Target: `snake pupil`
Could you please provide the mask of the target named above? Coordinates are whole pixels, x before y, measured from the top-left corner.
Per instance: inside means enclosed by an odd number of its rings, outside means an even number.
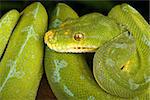
[[[129,31],[128,32],[129,37],[131,35]]]

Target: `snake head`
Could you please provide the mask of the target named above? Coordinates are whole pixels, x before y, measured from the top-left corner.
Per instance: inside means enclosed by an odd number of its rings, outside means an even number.
[[[88,37],[86,37],[86,34],[80,31],[74,32],[72,32],[74,31],[69,29],[65,30],[64,30],[60,28],[61,29],[53,29],[49,31],[46,33],[44,38],[45,42],[49,48],[58,52],[72,52],[76,53],[87,52],[94,52],[95,50],[98,46],[98,45],[94,47],[95,44],[94,43],[94,41],[92,45],[91,41],[89,45],[88,43],[90,42],[86,41]]]
[[[94,52],[104,43],[108,41],[114,37],[121,33],[119,28],[117,24],[112,20],[107,17],[102,15],[98,13],[92,13],[83,16],[77,19],[68,19],[60,24],[60,26],[56,28],[54,28],[48,31],[45,35],[45,42],[48,46],[51,49],[60,52],[71,52],[75,53],[90,52]]]

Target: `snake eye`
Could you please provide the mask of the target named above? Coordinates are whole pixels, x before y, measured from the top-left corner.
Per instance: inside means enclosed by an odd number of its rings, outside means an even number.
[[[77,41],[79,41],[84,38],[84,34],[79,32],[80,33],[77,33],[74,35],[74,39]]]

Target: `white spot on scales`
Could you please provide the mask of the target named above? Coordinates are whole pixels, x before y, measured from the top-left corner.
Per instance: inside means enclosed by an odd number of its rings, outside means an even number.
[[[115,48],[127,48],[128,47],[126,43],[121,43],[123,44],[119,43],[115,43],[114,46],[115,44]]]
[[[95,97],[93,96],[89,96],[87,100],[95,100]]]
[[[7,23],[12,21],[9,21],[9,18],[7,14],[4,19],[0,21],[0,29],[2,26],[2,24],[7,24],[5,23],[9,24],[11,23]]]
[[[37,7],[33,12],[34,18],[36,19],[39,8],[39,4],[38,2]]]
[[[64,85],[64,92],[68,94],[70,96],[74,96],[74,95],[71,91],[71,89],[70,91],[66,85]]]
[[[61,78],[60,75],[60,70],[65,67],[67,66],[67,62],[64,60],[54,60],[55,68],[53,75],[54,82],[58,83],[58,81],[59,83]]]
[[[7,76],[0,87],[0,93],[4,87],[9,79],[13,77],[20,78],[22,78],[25,74],[22,70],[16,71],[16,66],[17,60],[13,61],[14,60],[10,60],[8,61],[6,66],[9,68],[9,72]]]
[[[145,35],[143,35],[142,40],[150,49],[150,42],[149,38]]]
[[[81,80],[84,80],[85,78],[84,74],[83,76],[82,74],[80,77]]]
[[[148,82],[146,83],[150,82],[150,76],[149,76],[145,74],[144,75],[145,82]]]
[[[39,35],[37,34],[36,33],[34,29],[33,25],[29,26],[28,26],[24,28],[23,28],[21,32],[27,32],[28,33],[26,41],[27,39],[27,42],[29,38],[32,37],[33,37],[37,40],[39,40]]]
[[[132,99],[134,100],[140,100],[139,97],[135,97],[135,98]]]
[[[22,78],[25,74],[24,72],[20,70],[21,71],[16,71],[16,66],[18,59],[22,53],[25,47],[25,46],[27,43],[30,37],[31,39],[32,35],[34,37],[37,39],[35,36],[36,36],[36,34],[34,30],[33,25],[29,26],[28,26],[24,28],[21,32],[27,32],[27,36],[25,40],[23,45],[21,47],[20,51],[19,51],[17,56],[15,60],[9,60],[7,64],[7,67],[10,67],[9,71],[4,81],[3,81],[1,86],[0,87],[0,92],[1,92],[8,80],[12,77]]]
[[[31,16],[29,17],[33,16],[34,18],[35,19],[36,19],[39,9],[39,5],[41,4],[37,4],[37,6],[33,11],[27,12],[29,13],[25,15],[27,16]]]
[[[106,65],[111,66],[109,67],[114,67],[115,63],[116,62],[109,58],[107,59],[106,60]]]
[[[139,84],[137,84],[133,81],[135,80],[129,79],[128,82],[131,90],[136,90],[139,86]]]
[[[7,26],[11,25],[11,19],[9,19],[8,15],[6,15],[3,20],[0,20],[0,34],[1,34],[6,31],[6,30],[2,30],[1,28],[3,28]],[[7,34],[5,35],[4,33],[1,37],[1,41],[0,42],[6,41],[8,40],[8,38]],[[13,27],[12,27],[8,29],[7,31],[9,31],[13,29]],[[3,26],[3,24],[4,24],[4,25]],[[0,43],[0,44],[1,44],[2,43]]]
[[[114,84],[116,83],[112,78],[108,80],[110,81],[110,82]]]
[[[123,11],[130,12],[128,11],[132,11],[132,13],[138,13],[134,8],[128,5],[123,7]],[[130,9],[132,10],[129,10]]]

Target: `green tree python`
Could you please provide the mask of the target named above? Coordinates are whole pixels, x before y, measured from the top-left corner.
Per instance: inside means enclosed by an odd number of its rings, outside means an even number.
[[[44,51],[43,36],[47,29],[47,22],[48,18],[47,13],[45,9],[41,3],[35,2],[27,7],[20,13],[15,10],[13,10],[5,14],[0,20],[0,57],[3,51],[3,56],[0,62],[0,100],[35,100],[38,88],[43,72],[43,55]],[[10,37],[10,35],[12,31],[12,35]],[[4,48],[6,48],[5,52],[4,52]],[[6,46],[7,42],[9,44]]]
[[[45,51],[45,57],[44,61],[46,74],[50,85],[57,99],[62,100],[127,100],[150,100],[150,91],[149,89],[150,77],[150,26],[149,25],[140,14],[140,13],[128,4],[123,4],[113,7],[107,17],[99,13],[93,13],[78,17],[76,13],[71,8],[64,4],[59,3],[51,16],[50,29],[45,35],[44,41],[47,45]],[[93,73],[89,68],[84,56],[84,54],[74,54],[77,53],[84,53],[87,52],[96,52],[94,56],[93,63]]]

